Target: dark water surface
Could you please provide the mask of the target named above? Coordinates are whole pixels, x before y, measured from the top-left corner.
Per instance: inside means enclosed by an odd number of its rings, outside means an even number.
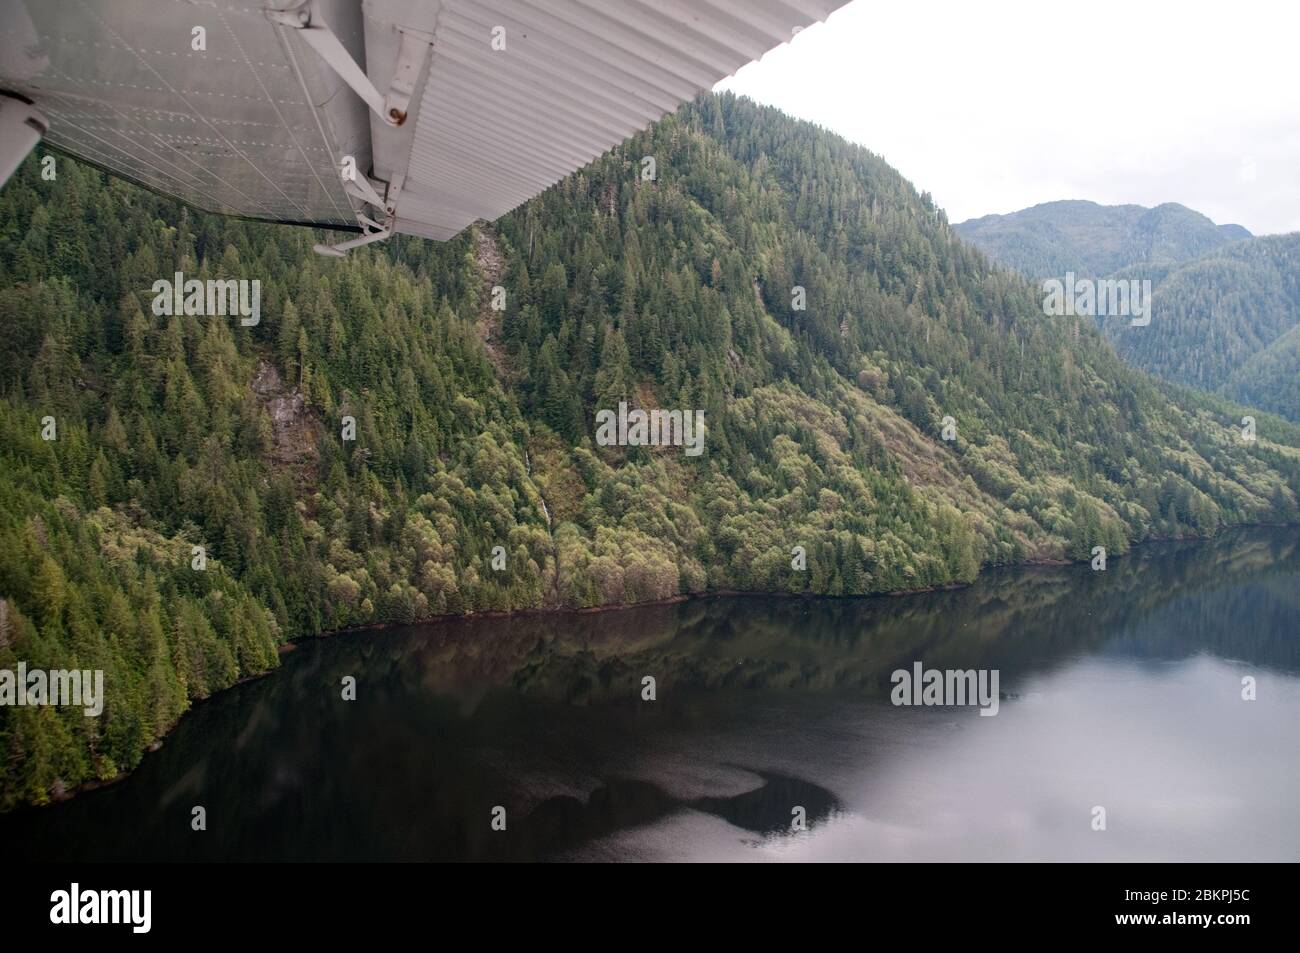
[[[312,640],[285,657],[280,671],[199,704],[128,779],[62,804],[0,816],[0,840],[21,858],[214,860],[475,859],[903,860],[926,859],[1300,860],[1300,536],[1293,530],[1250,530],[1206,543],[1152,543],[1094,573],[1086,566],[997,569],[962,591],[855,600],[725,597],[609,613],[460,621]],[[975,708],[892,707],[890,673],[918,661],[928,668],[997,668],[1003,697],[996,717],[979,717]],[[206,807],[208,830],[191,831],[192,806]],[[357,679],[357,701],[340,700],[341,679]],[[645,675],[657,679],[657,701],[640,700]],[[1242,677],[1256,678],[1258,700],[1242,701]],[[1091,829],[1094,806],[1106,807],[1106,831]],[[497,805],[506,808],[506,832],[489,826]],[[795,807],[807,815],[807,831],[790,831]]]

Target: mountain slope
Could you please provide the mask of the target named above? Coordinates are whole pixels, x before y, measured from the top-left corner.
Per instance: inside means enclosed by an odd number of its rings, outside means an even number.
[[[1147,209],[1137,206],[1101,206],[1090,202],[1068,201],[1048,203],[1003,216],[987,216],[957,225],[956,230],[995,260],[1033,278],[1061,277],[1072,270],[1078,277],[1147,279],[1153,283],[1153,313],[1150,325],[1134,327],[1125,321],[1099,321],[1126,361],[1174,382],[1218,392],[1227,397],[1300,421],[1300,402],[1295,400],[1296,346],[1287,333],[1300,323],[1300,235],[1253,237],[1238,225],[1215,226],[1208,218],[1174,203]]]
[[[1300,234],[1261,237],[1229,245],[1198,259],[1171,267],[1130,267],[1118,273],[1118,277],[1149,278],[1153,284],[1151,324],[1136,328],[1119,321],[1101,321],[1120,354],[1134,365],[1177,382],[1217,392],[1266,410],[1300,420],[1300,401],[1296,401],[1297,349],[1293,331],[1300,326]]]
[[[966,582],[984,565],[1028,559],[1087,558],[1095,545],[1117,554],[1149,535],[1210,534],[1228,523],[1300,520],[1300,428],[1262,416],[1254,444],[1238,439],[1240,408],[1152,380],[1124,365],[1088,319],[1043,319],[1038,291],[962,242],[932,203],[878,157],[810,125],[732,97],[704,96],[494,224],[440,246],[407,239],[339,261],[312,256],[310,231],[209,218],[61,159],[57,183],[43,181],[30,161],[0,197],[0,429],[0,666],[103,668],[109,693],[103,718],[48,707],[0,709],[0,806],[39,801],[130,767],[194,700],[274,665],[284,640],[352,626],[474,611],[625,603],[718,589],[860,594]],[[187,277],[260,279],[263,320],[251,328],[225,318],[153,315],[151,285],[180,269]],[[595,414],[619,404],[705,412],[705,449],[597,446]],[[657,179],[640,179],[645,155],[656,157]],[[57,422],[56,439],[41,439],[46,416]]]
[[[1247,405],[1273,411],[1294,420],[1300,418],[1300,356],[1300,322],[1244,363],[1220,387],[1221,392]]]

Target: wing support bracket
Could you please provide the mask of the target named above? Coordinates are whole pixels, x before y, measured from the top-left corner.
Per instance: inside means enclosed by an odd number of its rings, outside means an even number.
[[[334,245],[316,244],[313,250],[319,254],[334,257],[345,257],[348,251],[372,243],[385,240],[393,233],[396,223],[396,202],[404,180],[403,176],[398,176],[390,183],[377,182],[384,187],[384,196],[382,199],[375,187],[367,177],[361,176],[354,179],[344,179],[344,188],[349,195],[381,211],[384,225],[362,211],[356,213],[358,222],[365,231],[361,237]]]
[[[392,222],[382,226],[378,223],[363,216],[359,216],[364,225],[371,229],[359,237],[335,245],[315,244],[314,251],[319,254],[332,257],[346,257],[347,253],[353,249],[384,240],[390,237],[392,233]]]
[[[352,179],[344,179],[344,189],[351,196],[379,209],[389,211],[384,199],[380,197],[368,178],[360,175]]]

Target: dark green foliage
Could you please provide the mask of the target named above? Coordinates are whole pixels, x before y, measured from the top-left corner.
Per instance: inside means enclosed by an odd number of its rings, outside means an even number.
[[[1113,277],[1151,280],[1153,289],[1153,311],[1150,325],[1132,328],[1126,320],[1101,320],[1102,327],[1122,357],[1137,367],[1176,382],[1218,392],[1229,397],[1299,421],[1300,338],[1289,333],[1300,324],[1300,234],[1254,238],[1238,225],[1217,226],[1204,216],[1174,203],[1147,209],[1137,206],[1103,206],[1081,201],[1050,202],[1007,215],[992,215],[959,224],[956,231],[997,261],[1032,278],[1061,277],[1071,271],[1081,278]]]
[[[1249,405],[1280,413],[1293,420],[1300,419],[1300,322],[1267,347],[1244,362],[1219,388],[1221,392]]]
[[[1175,267],[1158,269],[1132,268],[1119,273],[1123,277],[1150,278],[1154,281],[1152,323],[1144,328],[1127,328],[1123,322],[1102,323],[1122,356],[1135,365],[1173,381],[1209,390],[1291,418],[1300,419],[1297,385],[1300,373],[1300,285],[1300,234],[1262,237],[1230,245],[1210,254]]]

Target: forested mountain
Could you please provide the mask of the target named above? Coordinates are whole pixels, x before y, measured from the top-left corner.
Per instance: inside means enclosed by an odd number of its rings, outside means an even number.
[[[1150,208],[1134,205],[1104,206],[1089,201],[1069,200],[1045,203],[1005,215],[990,215],[956,224],[956,231],[995,260],[1032,278],[1060,277],[1071,271],[1081,276],[1100,277],[1127,267],[1142,264],[1171,264],[1192,259],[1232,242],[1251,237],[1249,231],[1238,225],[1217,225],[1202,214],[1173,202]]]
[[[1149,535],[1210,534],[1228,523],[1300,520],[1300,427],[1260,414],[1255,442],[1240,439],[1241,407],[1151,379],[1122,363],[1089,318],[1043,318],[1040,291],[961,241],[935,206],[878,157],[823,130],[744,100],[705,95],[506,217],[441,245],[406,238],[338,260],[312,255],[313,232],[205,216],[61,158],[56,181],[44,181],[33,158],[0,195],[0,667],[103,668],[108,692],[103,718],[51,707],[0,708],[0,806],[39,801],[130,768],[193,701],[274,665],[285,640],[352,626],[489,610],[627,603],[720,589],[859,594],[966,582],[989,563],[1088,557],[1095,545],[1117,554]],[[626,400],[635,406],[704,411],[708,434],[699,457],[672,447],[596,446],[595,413]],[[261,322],[249,328],[228,317],[154,316],[152,284],[175,274],[261,280]],[[356,418],[356,440],[342,440],[343,417]],[[206,569],[194,569],[194,546],[206,547]],[[657,176],[643,180],[644,156],[654,156]]]
[[[1300,372],[1300,260],[1300,233],[1263,237],[1227,245],[1203,257],[1173,267],[1134,267],[1122,270],[1117,277],[1151,278],[1153,290],[1151,324],[1135,328],[1122,321],[1101,321],[1122,356],[1137,366],[1180,383],[1218,392],[1230,398],[1300,420],[1297,380]]]
[[[1035,279],[1064,276],[1068,271],[1085,278],[1131,278],[1152,280],[1152,322],[1135,328],[1125,321],[1099,321],[1121,355],[1136,367],[1180,383],[1214,392],[1300,421],[1296,380],[1300,372],[1300,340],[1288,332],[1300,325],[1300,234],[1254,238],[1240,225],[1217,226],[1204,216],[1174,203],[1147,209],[1137,206],[1101,206],[1090,202],[1064,201],[1048,203],[1007,215],[992,215],[955,225],[958,232],[997,261]]]

